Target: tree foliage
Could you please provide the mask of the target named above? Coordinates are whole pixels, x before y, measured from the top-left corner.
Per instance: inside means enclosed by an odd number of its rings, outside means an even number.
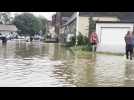
[[[12,23],[12,19],[13,19],[11,16],[10,12],[0,12],[0,24],[11,24]]]
[[[19,33],[20,35],[31,36],[35,36],[33,35],[41,30],[41,24],[39,20],[38,21],[38,17],[37,19],[33,14],[29,13],[23,13],[19,15],[16,15],[13,21],[13,25],[14,23],[19,30],[18,34]]]
[[[42,33],[45,34],[47,33],[48,26],[48,22],[47,19],[41,16],[39,16],[38,19],[39,20]]]
[[[89,43],[89,41],[87,37],[82,35],[82,33],[79,33],[78,37],[77,35],[78,42],[77,46],[86,45],[90,44]],[[68,43],[67,44],[67,45],[72,46],[74,46],[76,42],[76,37],[74,35],[73,38],[72,36],[70,40],[72,40]]]

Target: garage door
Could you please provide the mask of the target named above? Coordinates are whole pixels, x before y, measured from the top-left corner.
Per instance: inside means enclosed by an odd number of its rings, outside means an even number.
[[[129,28],[102,28],[101,31],[101,43],[104,44],[111,44],[118,45],[122,45],[126,42],[124,42],[124,37],[126,33],[131,29]]]
[[[123,28],[119,27],[112,27],[110,28],[101,28],[100,41],[100,48],[101,46],[100,50],[103,51],[119,52],[125,52],[125,43],[124,38],[125,34],[131,29],[128,27],[121,27]]]

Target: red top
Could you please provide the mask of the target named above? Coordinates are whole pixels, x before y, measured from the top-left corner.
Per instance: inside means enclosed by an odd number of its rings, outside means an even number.
[[[98,37],[96,33],[94,32],[93,32],[90,37],[90,43],[98,43],[99,41],[98,42]]]

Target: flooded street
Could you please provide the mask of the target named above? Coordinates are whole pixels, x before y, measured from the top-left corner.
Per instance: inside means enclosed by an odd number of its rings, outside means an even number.
[[[23,41],[14,40],[12,41],[8,41],[7,45],[2,45],[0,41],[0,87],[6,86],[7,87],[17,87],[51,87],[90,87],[94,86],[96,87],[115,86],[134,86],[134,61],[128,61],[122,56],[116,56],[110,55],[98,54],[94,56],[89,54],[89,58],[81,58],[74,54],[67,48],[63,47],[58,44],[52,44],[40,42],[36,41],[37,42],[30,43]]]

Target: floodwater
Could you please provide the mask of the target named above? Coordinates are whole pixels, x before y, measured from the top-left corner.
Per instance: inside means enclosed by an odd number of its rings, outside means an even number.
[[[37,42],[29,43],[24,41],[14,40],[12,41],[8,41],[7,45],[2,45],[0,41],[0,87],[54,87],[104,87],[111,86],[109,87],[128,86],[134,86],[134,61],[124,60],[126,59],[122,56],[107,55],[101,54],[93,55],[89,55],[89,58],[86,58],[78,57],[77,54],[72,53],[69,49],[64,47],[59,44],[46,43],[35,41]]]

